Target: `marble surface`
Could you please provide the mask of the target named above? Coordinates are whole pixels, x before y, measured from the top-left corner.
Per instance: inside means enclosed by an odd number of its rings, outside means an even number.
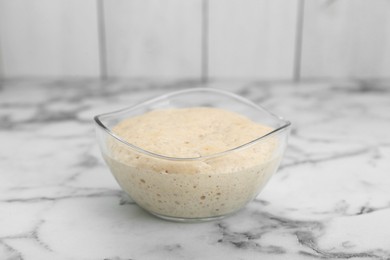
[[[3,81],[0,94],[0,259],[107,259],[111,260],[134,259],[390,259],[390,82],[341,82],[293,84],[269,84],[249,82],[224,82],[210,83],[211,87],[223,88],[247,97],[293,122],[293,128],[288,149],[281,167],[261,194],[241,212],[219,221],[187,224],[164,221],[147,214],[125,196],[104,164],[95,141],[92,117],[97,114],[128,106],[152,97],[178,89],[201,86],[195,82],[148,82],[142,81],[101,83],[90,80],[74,80],[62,81],[26,79]]]

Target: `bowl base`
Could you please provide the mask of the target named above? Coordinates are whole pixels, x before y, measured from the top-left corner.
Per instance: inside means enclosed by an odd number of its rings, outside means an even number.
[[[224,215],[208,217],[192,218],[184,218],[168,216],[158,214],[153,212],[148,212],[151,214],[161,219],[173,222],[188,223],[195,223],[212,221],[219,220],[229,216],[234,213]]]

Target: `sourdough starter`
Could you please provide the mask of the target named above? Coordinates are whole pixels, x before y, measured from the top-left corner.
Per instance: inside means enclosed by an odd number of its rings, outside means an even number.
[[[124,120],[114,127],[112,131],[123,140],[148,152],[164,156],[164,157],[149,155],[131,148],[115,139],[108,140],[108,153],[105,158],[113,174],[121,186],[137,204],[150,212],[164,217],[185,218],[204,218],[222,216],[238,210],[255,197],[275,171],[279,163],[281,155],[277,153],[279,143],[276,138],[271,136],[253,144],[239,149],[233,149],[263,136],[273,130],[269,127],[256,123],[241,115],[225,110],[214,108],[199,107],[195,108],[156,110]],[[186,160],[182,158],[191,158]]]

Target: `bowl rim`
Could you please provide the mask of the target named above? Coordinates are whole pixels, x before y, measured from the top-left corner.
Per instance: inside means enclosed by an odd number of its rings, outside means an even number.
[[[121,109],[99,114],[94,117],[95,125],[99,127],[111,136],[128,147],[133,149],[141,153],[161,159],[176,161],[194,161],[223,156],[234,151],[245,149],[245,148],[277,134],[283,131],[289,130],[291,126],[291,122],[271,112],[267,109],[261,106],[256,104],[248,99],[228,91],[210,87],[198,87],[194,88],[187,88],[189,89],[175,91],[155,97],[139,103],[135,105],[126,107]],[[100,120],[100,118],[110,116],[127,111],[131,111],[143,106],[174,96],[194,92],[200,92],[198,91],[212,92],[228,96],[259,110],[263,110],[276,119],[283,123],[280,127],[276,128],[268,133],[246,143],[224,151],[208,155],[195,157],[172,157],[152,152],[132,144],[126,141],[116,134]]]

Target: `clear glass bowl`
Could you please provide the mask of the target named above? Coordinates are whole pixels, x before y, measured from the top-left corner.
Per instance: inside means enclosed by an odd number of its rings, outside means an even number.
[[[128,108],[95,116],[97,139],[104,159],[122,189],[141,207],[152,214],[164,219],[179,221],[197,221],[221,218],[239,210],[256,197],[277,169],[285,149],[290,128],[290,123],[248,100],[229,92],[210,88],[194,88],[167,94]],[[267,134],[262,134],[249,142],[228,150],[211,155],[188,158],[170,157],[148,151],[127,142],[113,132],[113,127],[123,120],[132,117],[157,109],[178,108],[188,108],[191,107],[213,107],[228,110],[245,116],[255,122],[268,126],[272,128]]]

